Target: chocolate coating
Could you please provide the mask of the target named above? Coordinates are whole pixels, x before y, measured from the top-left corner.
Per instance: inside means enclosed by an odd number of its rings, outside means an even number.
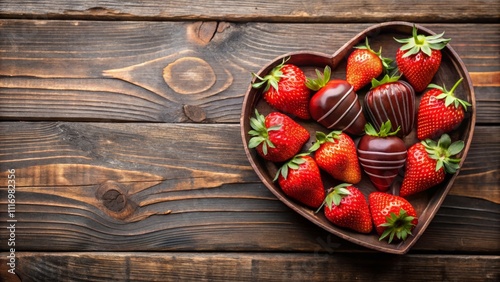
[[[361,165],[378,191],[387,191],[398,174],[399,169],[403,168],[406,162],[407,154],[406,146],[400,138],[393,136],[381,138],[365,135],[360,140],[358,146],[358,157]]]
[[[366,121],[362,107],[359,101],[358,96],[351,85],[347,81],[338,79],[331,80],[312,97],[309,104],[309,108],[312,118],[322,125],[330,129],[337,130],[341,130],[353,135],[360,135],[364,134],[364,128]]]
[[[402,137],[408,135],[413,129],[415,121],[415,91],[406,81],[398,81],[392,83],[384,84],[368,92],[365,97],[365,105],[369,117],[376,129],[379,130],[381,125],[389,120],[391,121],[393,132],[400,126],[401,128],[397,135]]]

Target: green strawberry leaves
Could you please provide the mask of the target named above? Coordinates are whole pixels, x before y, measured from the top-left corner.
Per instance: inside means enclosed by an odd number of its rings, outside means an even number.
[[[383,70],[387,72],[393,69],[393,68],[391,65],[393,61],[392,59],[388,58],[382,56],[382,48],[381,46],[378,52],[376,52],[372,49],[371,48],[369,44],[368,37],[366,37],[365,40],[365,44],[356,46],[354,48],[358,49],[367,50],[375,54],[380,60],[382,62]]]
[[[445,34],[444,33],[428,36],[418,34],[416,26],[414,24],[412,31],[412,37],[403,39],[399,39],[393,38],[398,42],[404,44],[401,48],[401,50],[406,51],[403,58],[419,53],[421,51],[427,55],[431,56],[433,50],[440,50],[444,48],[451,39],[446,39],[441,37]]]
[[[277,172],[273,180],[273,182],[277,180],[278,179],[280,174],[282,175],[284,179],[287,179],[289,169],[295,170],[299,169],[300,165],[305,163],[307,161],[302,157],[309,155],[309,153],[303,153],[295,156],[289,161],[280,167]]]
[[[395,237],[403,241],[406,240],[408,235],[412,235],[411,231],[414,225],[412,222],[415,218],[415,217],[408,215],[404,209],[400,209],[399,214],[400,215],[396,215],[393,211],[386,219],[386,223],[380,224],[379,227],[386,227],[386,228],[379,238],[379,242],[388,236],[388,243],[391,243]]]
[[[253,83],[252,86],[254,88],[260,88],[264,85],[265,85],[264,92],[268,91],[272,86],[276,91],[280,90],[278,88],[278,83],[283,76],[283,72],[281,70],[282,68],[285,64],[290,58],[291,57],[287,57],[282,60],[281,64],[280,64],[273,68],[269,74],[263,77],[258,76],[257,74],[253,73],[251,74],[255,77],[260,81]]]
[[[447,90],[445,86],[442,87],[435,84],[429,84],[428,88],[437,89],[441,91],[442,93],[437,96],[436,95],[436,99],[445,99],[445,106],[447,107],[453,104],[456,109],[460,106],[462,106],[466,112],[467,110],[467,106],[471,106],[471,104],[466,101],[460,99],[455,96],[454,92],[463,79],[464,78],[460,78],[454,85],[451,90]]]
[[[352,185],[352,184],[347,183],[343,183],[331,188],[321,206],[317,209],[315,213],[318,213],[325,204],[326,204],[329,209],[332,209],[333,205],[338,206],[340,205],[342,199],[347,196],[351,194],[351,192],[346,188],[348,187]]]
[[[379,131],[377,133],[377,131],[373,126],[373,125],[369,123],[365,124],[365,132],[366,134],[371,136],[384,138],[385,137],[391,136],[395,136],[399,131],[401,127],[399,125],[398,127],[395,131],[391,131],[392,129],[392,125],[390,120],[388,120],[388,121],[382,124]]]
[[[316,135],[316,142],[312,145],[308,151],[309,152],[313,152],[319,149],[321,145],[327,142],[332,142],[336,139],[340,139],[340,134],[342,134],[342,131],[333,131],[328,134],[328,135],[323,132],[317,130]]]
[[[436,171],[437,171],[444,167],[446,172],[452,174],[456,172],[460,168],[459,166],[460,158],[453,158],[451,157],[461,152],[465,146],[463,141],[459,140],[452,143],[449,134],[443,134],[437,142],[433,140],[429,139],[424,140],[421,142],[424,146],[430,158],[437,161],[436,166]]]
[[[375,78],[372,79],[371,84],[372,85],[370,89],[373,89],[381,85],[383,85],[389,83],[397,82],[399,80],[400,76],[395,75],[389,76],[389,74],[386,74],[380,81]]]
[[[247,133],[253,137],[249,140],[248,147],[250,148],[254,148],[258,146],[262,143],[263,144],[262,149],[263,152],[266,156],[269,148],[267,147],[274,148],[276,147],[274,145],[269,138],[269,131],[279,130],[281,129],[281,125],[272,126],[266,129],[265,123],[265,119],[264,115],[260,114],[256,108],[255,110],[255,117],[250,118],[250,125],[252,129]]]
[[[318,91],[319,90],[323,87],[330,81],[331,75],[331,69],[328,65],[324,67],[324,72],[322,73],[317,69],[315,70],[317,77],[316,79],[307,78],[305,83],[308,88],[314,91]]]

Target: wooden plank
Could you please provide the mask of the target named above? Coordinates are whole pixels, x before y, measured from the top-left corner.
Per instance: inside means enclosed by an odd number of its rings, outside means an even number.
[[[0,28],[0,50],[0,119],[7,120],[134,121],[157,122],[223,122],[238,123],[243,97],[249,85],[251,74],[276,57],[289,52],[300,50],[309,50],[331,54],[370,24],[293,24],[202,22],[121,22],[21,20],[1,20]],[[499,82],[497,78],[500,67],[498,59],[500,40],[498,24],[435,24],[427,26],[438,32],[444,31],[452,39],[451,43],[463,60],[474,80],[478,108],[477,113],[477,123],[496,123],[500,117]]]
[[[192,1],[183,0],[158,2],[151,0],[141,1],[135,0],[124,3],[118,0],[108,1],[88,1],[78,0],[69,2],[60,0],[55,1],[43,0],[32,2],[25,2],[11,1],[0,2],[0,17],[19,18],[67,19],[69,18],[115,20],[208,20],[286,22],[377,22],[392,20],[403,20],[425,22],[481,22],[498,20],[500,8],[499,2],[494,0],[484,1],[473,0],[469,1],[446,0],[440,1],[413,1],[405,0],[390,4],[372,0],[368,1],[353,0],[327,1],[312,1],[305,4],[300,1],[279,1],[267,2],[252,0],[236,3],[230,0],[198,1],[193,5]]]
[[[219,124],[82,123],[54,122],[1,122],[0,127],[0,178],[5,188],[8,169],[15,169],[18,230],[16,237],[20,251],[76,251],[80,250],[127,251],[195,250],[200,251],[314,251],[328,245],[336,250],[364,250],[321,230],[294,213],[272,195],[260,182],[247,161],[240,138],[238,125]],[[500,153],[498,149],[500,130],[499,126],[477,126],[469,155],[449,195],[433,221],[413,250],[425,250],[496,252],[500,251],[500,223],[497,219],[500,212],[499,185]],[[0,205],[5,207],[7,199],[6,190],[0,189]],[[7,209],[1,209],[0,221],[7,221]],[[0,229],[0,235],[7,236],[7,229]]]
[[[497,281],[500,277],[500,256],[462,255],[417,255],[393,256],[378,254],[367,255],[357,254],[327,253],[294,254],[286,253],[192,253],[187,252],[161,253],[43,253],[21,252],[16,254],[16,275],[8,274],[5,255],[0,258],[0,270],[8,282],[21,281],[47,281],[51,280],[66,281],[218,281],[325,281],[325,277],[332,281],[370,281],[374,280],[381,281]]]

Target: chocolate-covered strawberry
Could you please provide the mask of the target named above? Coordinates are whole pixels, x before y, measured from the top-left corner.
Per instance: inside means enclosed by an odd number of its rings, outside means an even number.
[[[306,82],[307,87],[316,92],[311,99],[309,103],[309,110],[312,118],[322,125],[329,129],[340,130],[353,135],[362,135],[364,132],[364,126],[366,122],[362,107],[358,99],[358,96],[351,85],[347,81],[339,79],[330,80],[331,74],[331,68],[327,65],[322,73],[316,69],[317,79],[312,79],[308,78]]]
[[[397,175],[399,170],[405,165],[407,154],[406,147],[403,140],[396,136],[398,130],[392,131],[391,121],[384,122],[377,133],[376,129],[369,123],[366,124],[365,129],[366,134],[361,138],[358,144],[358,157],[361,165],[378,191],[387,191],[390,187]]]
[[[380,131],[381,125],[390,119],[393,131],[400,127],[400,131],[398,135],[401,137],[408,135],[413,129],[415,121],[415,92],[412,86],[407,82],[399,80],[400,76],[391,76],[385,75],[381,81],[374,79],[372,81],[372,87],[367,93],[365,97],[365,107],[370,118],[375,128]]]

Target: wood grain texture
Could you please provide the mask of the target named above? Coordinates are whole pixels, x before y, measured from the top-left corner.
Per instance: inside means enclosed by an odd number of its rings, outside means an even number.
[[[379,254],[369,256],[358,254],[320,253],[309,254],[263,253],[158,253],[56,253],[46,254],[23,252],[18,254],[18,262],[17,275],[7,276],[5,282],[26,281],[47,281],[55,278],[66,281],[214,281],[325,281],[325,276],[330,281],[486,281],[497,281],[500,277],[500,256],[460,255],[451,256],[425,255],[410,255],[403,257]],[[2,256],[0,271],[5,267],[5,258]]]
[[[193,5],[192,1],[183,0],[158,2],[152,0],[140,1],[136,0],[123,2],[118,0],[108,1],[93,0],[89,1],[78,0],[69,2],[60,0],[54,1],[44,0],[27,2],[20,5],[15,0],[7,0],[0,3],[0,17],[44,18],[49,19],[73,18],[111,20],[194,20],[255,21],[288,22],[377,22],[394,20],[425,21],[441,22],[445,21],[458,22],[477,22],[494,21],[499,19],[500,6],[498,2],[493,0],[481,1],[476,0],[468,1],[446,0],[437,2],[428,0],[420,1],[412,1],[406,0],[394,2],[388,2],[383,5],[378,1],[345,0],[337,1],[273,1],[251,0],[235,3],[229,0],[203,1],[198,1]]]
[[[307,50],[332,54],[346,42],[371,24],[294,24],[199,22],[119,22],[23,20],[0,20],[0,29],[0,50],[0,119],[9,120],[133,121],[156,122],[179,122],[238,123],[243,97],[249,85],[251,74],[276,57],[292,51]],[[499,117],[500,109],[499,86],[497,77],[500,64],[496,59],[500,50],[500,24],[433,24],[425,26],[437,32],[445,31],[452,40],[451,44],[462,59],[474,79],[476,98],[478,104],[477,123],[495,123]]]
[[[19,229],[16,235],[18,251],[245,251],[305,251],[312,252],[329,248],[339,252],[367,250],[344,241],[320,229],[293,212],[275,198],[260,182],[246,159],[239,134],[239,125],[194,124],[99,123],[46,122],[1,122],[0,127],[0,178],[5,180],[8,169],[16,169],[16,217]],[[497,219],[500,212],[499,186],[500,154],[498,147],[500,126],[478,126],[466,161],[455,184],[431,225],[413,248],[415,252],[432,250],[488,253],[500,251],[500,223]],[[0,197],[0,205],[5,207],[7,196],[3,188]],[[0,213],[0,220],[5,222],[7,215],[4,208]],[[3,237],[9,231],[2,229],[0,233]]]
[[[22,1],[0,0],[0,208],[0,222],[7,222],[7,169],[16,169],[16,275],[8,274],[7,228],[0,228],[0,281],[299,281],[352,280],[409,281],[500,281],[500,223],[500,129],[499,62],[500,46],[500,2],[493,0],[398,1],[382,7],[378,1],[239,1],[176,1],[128,0]],[[308,50],[332,54],[357,33],[374,23],[392,20],[418,21],[436,32],[444,31],[468,69],[474,84],[477,102],[477,125],[470,152],[457,180],[435,218],[409,254],[401,256],[383,254],[354,245],[322,230],[293,212],[275,198],[261,183],[245,158],[238,125],[242,101],[253,73],[277,56],[293,51]]]

